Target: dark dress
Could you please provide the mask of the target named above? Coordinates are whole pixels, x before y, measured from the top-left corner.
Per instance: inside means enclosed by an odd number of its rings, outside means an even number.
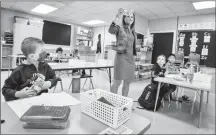
[[[126,80],[131,81],[134,79],[135,63],[133,55],[136,55],[135,48],[135,42],[136,38],[134,33],[131,29],[127,28],[129,27],[119,26],[114,23],[112,23],[109,29],[109,33],[116,35],[117,41],[117,46],[122,46],[126,49],[126,53],[116,53],[114,64],[114,79],[117,80]]]

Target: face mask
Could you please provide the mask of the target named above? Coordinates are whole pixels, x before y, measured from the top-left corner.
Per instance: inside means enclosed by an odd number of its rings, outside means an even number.
[[[44,51],[40,53],[39,56],[38,61],[44,61],[46,59],[47,55],[48,54]]]

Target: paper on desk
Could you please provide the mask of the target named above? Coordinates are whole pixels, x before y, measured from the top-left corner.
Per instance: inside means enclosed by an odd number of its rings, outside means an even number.
[[[19,100],[12,101],[7,103],[11,108],[17,115],[20,118],[31,106],[36,105],[54,106],[69,106],[76,105],[80,103],[81,102],[68,94],[64,92],[60,92],[62,93],[45,93],[39,96],[28,98],[23,99]]]

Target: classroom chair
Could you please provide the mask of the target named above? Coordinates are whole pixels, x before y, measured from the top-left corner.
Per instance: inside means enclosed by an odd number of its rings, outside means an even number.
[[[185,65],[185,67],[190,67],[188,66],[192,64],[195,65],[199,65],[200,61],[200,54],[192,53],[190,54],[189,55],[189,60]]]
[[[179,66],[184,65],[184,54],[180,52],[175,54],[176,58],[175,64]]]
[[[81,79],[85,78],[85,81],[81,90],[84,91],[84,87],[88,78],[90,79],[90,83],[93,90],[94,88],[94,87],[92,79],[93,75],[92,77],[92,69],[90,69],[90,75],[84,74],[86,75],[80,75],[77,73],[71,74],[74,76],[77,78]],[[69,86],[69,91],[73,83],[73,79],[72,77],[71,82]],[[80,77],[78,77],[78,76],[79,76]],[[76,77],[76,76],[77,76],[77,77]]]
[[[62,79],[61,78],[57,77],[57,83],[54,88],[53,93],[55,92],[57,84],[58,84],[59,81],[61,85],[61,89],[63,92],[63,88]]]

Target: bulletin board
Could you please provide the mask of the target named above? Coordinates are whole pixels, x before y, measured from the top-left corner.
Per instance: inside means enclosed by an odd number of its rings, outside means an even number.
[[[188,55],[192,52],[195,53],[200,54],[201,58],[200,63],[200,65],[204,65],[208,67],[216,67],[215,58],[216,43],[215,40],[215,30],[183,30],[181,31],[180,29],[179,34],[178,47],[178,51],[180,51],[184,52],[184,56],[190,56]]]

